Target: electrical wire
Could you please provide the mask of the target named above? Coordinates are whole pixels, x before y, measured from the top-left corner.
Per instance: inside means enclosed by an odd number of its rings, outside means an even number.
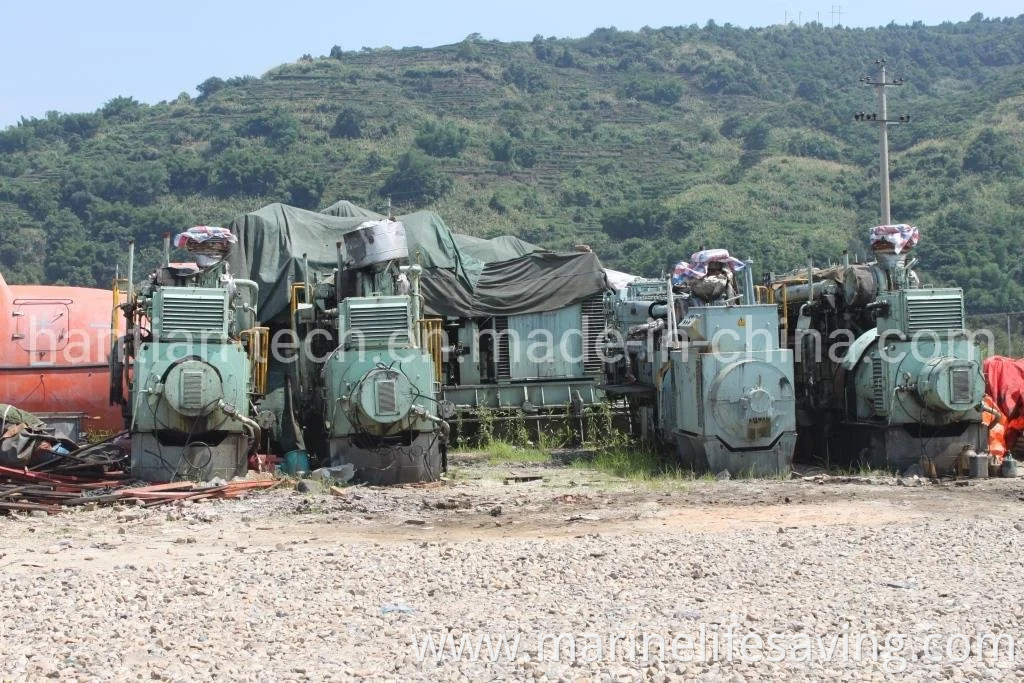
[[[366,467],[375,472],[385,472],[393,470],[406,460],[410,464],[422,464],[422,468],[427,474],[429,478],[434,479],[436,475],[431,468],[429,455],[438,445],[439,436],[436,429],[431,432],[432,437],[426,447],[415,445],[419,436],[414,436],[416,430],[412,429],[403,430],[401,434],[391,435],[374,434],[362,421],[357,401],[350,400],[346,415],[353,430],[353,437],[349,440],[359,449],[373,452],[380,460],[389,463],[383,467]],[[406,372],[398,359],[393,359],[389,365],[378,361],[374,369],[388,374],[391,380],[400,374],[406,378],[414,404],[419,399],[438,401],[435,398],[423,395]],[[363,374],[352,387],[349,397],[358,397],[373,370]],[[341,400],[339,396],[332,409],[332,424],[337,414],[337,403]],[[408,443],[393,443],[397,439]]]

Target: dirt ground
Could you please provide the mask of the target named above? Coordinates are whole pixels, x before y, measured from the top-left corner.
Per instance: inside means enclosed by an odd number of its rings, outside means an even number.
[[[590,469],[531,463],[492,464],[480,458],[456,458],[445,482],[389,488],[349,486],[336,493],[321,489],[301,493],[286,479],[280,487],[235,501],[218,501],[153,508],[102,508],[46,517],[16,515],[0,521],[7,530],[0,548],[0,571],[16,573],[87,565],[98,568],[130,562],[143,566],[172,559],[176,562],[203,562],[237,553],[260,553],[298,544],[313,548],[361,542],[388,544],[503,539],[554,539],[599,534],[603,536],[658,533],[793,529],[847,525],[858,527],[899,526],[921,521],[1023,519],[1024,479],[953,480],[906,480],[889,476],[810,476],[776,479],[715,481],[706,479],[626,480]]]
[[[0,644],[0,681],[250,680],[255,681],[469,680],[618,681],[884,680],[903,668],[916,681],[1024,678],[1024,662],[978,650],[978,658],[925,660],[919,642],[924,635],[1020,633],[1024,620],[1019,591],[1007,580],[1020,566],[1024,521],[1024,480],[903,480],[888,475],[746,480],[672,478],[633,481],[574,464],[510,462],[460,455],[442,483],[386,488],[347,486],[331,491],[309,481],[282,480],[278,487],[235,500],[211,500],[148,508],[137,506],[98,507],[48,516],[41,512],[0,516]],[[700,638],[727,628],[748,635],[775,634],[791,645],[805,634],[906,634],[908,647],[857,658],[799,657],[768,661],[710,657],[622,659],[611,648],[592,661],[568,651],[542,654],[543,634],[651,633]],[[495,658],[467,657],[442,643],[485,635],[522,640],[515,654]],[[430,658],[415,643],[436,636],[441,646]]]

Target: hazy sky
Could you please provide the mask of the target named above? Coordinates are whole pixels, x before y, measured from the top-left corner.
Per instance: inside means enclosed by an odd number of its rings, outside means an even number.
[[[263,0],[93,0],[60,2],[0,0],[0,129],[16,122],[22,117],[42,117],[46,111],[76,112],[93,111],[115,96],[132,96],[147,104],[172,99],[183,91],[195,95],[195,86],[211,76],[261,75],[271,67],[298,59],[303,54],[326,55],[336,43],[347,51],[367,47],[434,46],[455,43],[474,31],[487,39],[529,40],[534,36],[581,37],[602,26],[621,30],[706,23],[710,19],[743,27],[818,21],[826,26],[868,27],[921,21],[928,25],[965,20],[978,11],[988,18],[1021,15],[1020,0],[972,0],[968,3],[945,0],[859,0],[855,3],[768,0],[722,0],[710,3],[687,0],[523,0],[492,4],[484,0],[393,0],[389,2],[293,0],[282,2]]]

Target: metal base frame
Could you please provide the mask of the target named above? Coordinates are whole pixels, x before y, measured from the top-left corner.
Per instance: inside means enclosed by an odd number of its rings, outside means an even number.
[[[330,439],[330,466],[354,465],[356,480],[374,485],[387,485],[435,481],[439,480],[443,467],[442,451],[438,437],[432,433],[421,433],[415,437],[410,445],[392,445],[374,449],[365,449],[354,445],[349,437],[335,438]]]
[[[227,480],[246,474],[247,464],[248,438],[242,434],[229,435],[216,446],[197,443],[185,447],[161,445],[153,433],[136,433],[131,435],[131,460],[130,473],[132,478],[148,482],[163,482],[189,480],[194,481],[208,481],[217,477]]]
[[[677,432],[675,436],[678,455],[684,466],[690,467],[697,473],[719,473],[726,469],[734,477],[771,477],[788,475],[791,470],[797,435],[795,431],[783,433],[770,447],[754,450],[733,450],[716,437],[703,437]]]

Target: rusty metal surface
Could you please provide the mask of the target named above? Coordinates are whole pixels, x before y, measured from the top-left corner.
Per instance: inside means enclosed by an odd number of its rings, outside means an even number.
[[[185,500],[193,501],[214,498],[236,498],[244,496],[250,491],[275,487],[282,481],[275,478],[233,481],[211,486],[195,482],[179,482],[142,486],[133,486],[125,481],[125,472],[105,472],[95,477],[61,475],[0,466],[0,510],[29,512],[38,510],[52,515],[77,506],[92,504],[97,505],[129,504],[150,507]]]

